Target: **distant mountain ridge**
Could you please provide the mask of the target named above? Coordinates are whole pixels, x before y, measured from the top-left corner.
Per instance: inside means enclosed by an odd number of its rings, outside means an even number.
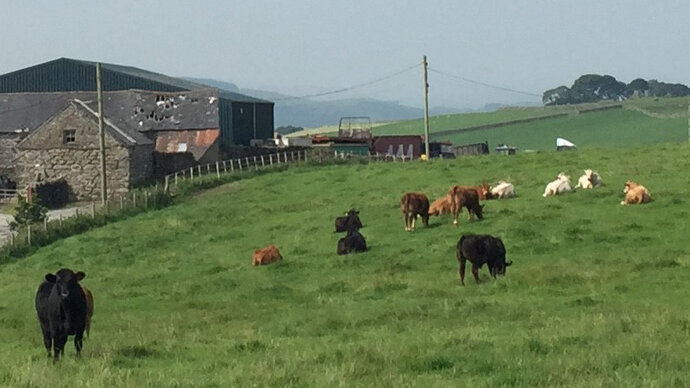
[[[275,102],[274,119],[275,127],[287,126],[316,127],[337,123],[340,117],[351,116],[369,116],[374,122],[381,121],[406,120],[420,118],[423,114],[423,109],[404,105],[397,102],[379,100],[368,98],[355,98],[325,101],[317,101],[309,99],[290,99],[290,96],[271,91],[240,88],[234,83],[212,79],[194,78],[184,78],[194,82]],[[469,110],[444,107],[430,108],[430,114],[462,113]]]

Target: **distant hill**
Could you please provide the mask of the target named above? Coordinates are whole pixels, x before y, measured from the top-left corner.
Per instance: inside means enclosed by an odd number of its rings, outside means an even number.
[[[337,123],[342,116],[368,116],[375,122],[384,121],[407,120],[422,117],[424,110],[420,107],[411,107],[395,102],[364,98],[359,98],[324,101],[317,101],[309,99],[288,99],[289,96],[276,92],[261,90],[240,88],[233,83],[211,79],[193,78],[185,78],[191,81],[275,102],[274,119],[276,127],[286,126],[317,127]],[[442,107],[430,108],[430,115],[439,114],[457,113],[469,111],[455,108]]]

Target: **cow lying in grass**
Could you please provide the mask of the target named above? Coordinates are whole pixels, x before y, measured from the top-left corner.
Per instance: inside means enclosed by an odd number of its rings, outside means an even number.
[[[276,261],[282,260],[283,258],[276,246],[271,244],[266,247],[255,251],[253,255],[252,262],[253,266],[266,265],[270,264]]]
[[[483,235],[465,234],[460,239],[457,245],[456,254],[459,264],[459,276],[463,287],[466,261],[470,261],[473,265],[471,270],[476,282],[479,283],[479,278],[478,271],[484,264],[488,265],[491,274],[495,279],[497,275],[505,275],[506,268],[512,264],[512,261],[506,262],[506,253],[505,248],[501,239],[488,235]]]
[[[345,216],[335,218],[335,232],[345,232],[351,228],[359,229],[363,227],[359,216],[359,210],[351,209],[345,213]]]
[[[339,240],[337,246],[337,255],[345,255],[354,252],[363,252],[367,250],[366,242],[364,237],[360,232],[353,228],[347,231],[347,235]]]
[[[508,182],[503,181],[499,181],[496,186],[491,189],[491,197],[499,199],[507,198],[515,196],[515,192],[514,185]]]
[[[625,199],[621,201],[621,205],[646,203],[651,201],[650,193],[645,187],[633,181],[626,181],[624,189]]]
[[[576,188],[591,189],[600,186],[602,182],[600,175],[596,172],[590,169],[584,170],[585,174],[580,177],[576,186]]]
[[[51,346],[55,362],[64,352],[64,348],[69,335],[74,335],[74,343],[77,355],[80,355],[83,344],[83,336],[86,326],[87,318],[87,300],[83,290],[78,282],[85,277],[84,271],[74,272],[70,269],[62,268],[54,274],[50,273],[45,275],[45,279],[38,288],[35,300],[35,306],[43,336],[44,344],[49,356],[51,356]]]
[[[429,211],[429,201],[426,195],[419,193],[405,193],[401,199],[400,204],[401,210],[403,214],[405,225],[405,231],[414,231],[417,216],[421,216],[424,226],[428,227]]]
[[[481,220],[483,217],[483,205],[478,204],[480,195],[474,187],[454,186],[448,193],[451,203],[451,211],[453,218],[453,224],[457,226],[458,222],[458,215],[464,206],[468,212],[468,219],[472,220],[474,214]]]
[[[543,197],[558,195],[572,190],[570,183],[570,177],[563,173],[559,173],[555,180],[547,184],[547,185],[543,194]]]

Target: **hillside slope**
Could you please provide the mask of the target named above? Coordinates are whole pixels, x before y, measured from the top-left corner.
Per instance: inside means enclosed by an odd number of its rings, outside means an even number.
[[[428,162],[295,168],[213,189],[183,204],[123,221],[55,243],[18,262],[0,265],[0,339],[0,385],[69,387],[76,381],[89,386],[575,386],[682,386],[688,379],[687,354],[690,325],[690,250],[687,246],[688,222],[687,180],[677,178],[690,167],[688,144],[620,150],[525,154],[509,157],[495,155]],[[44,274],[65,267],[86,271],[84,283],[94,292],[96,305],[91,337],[86,342],[82,359],[75,359],[71,341],[61,365],[53,366],[45,356],[32,300]],[[398,200],[405,191],[423,191],[433,198],[444,195],[451,184],[507,179],[516,184],[517,199],[485,202],[485,220],[468,222],[464,213],[456,229],[447,216],[432,219],[430,227],[405,233]],[[461,233],[489,233],[501,236],[514,263],[505,277],[493,281],[482,268],[482,284],[459,285],[454,248]],[[370,251],[344,258],[334,255],[339,234],[333,234],[333,218],[352,206],[360,210]],[[543,185],[563,170],[574,178],[588,166],[599,171],[606,185],[596,190],[542,199]],[[648,186],[655,201],[643,206],[620,206],[623,181],[633,178]],[[260,268],[250,266],[252,250],[274,242],[286,257],[282,263]],[[640,155],[631,164],[629,154]]]

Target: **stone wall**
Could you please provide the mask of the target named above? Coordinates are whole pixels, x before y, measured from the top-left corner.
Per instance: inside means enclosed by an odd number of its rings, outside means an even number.
[[[78,199],[95,199],[100,197],[100,161],[98,141],[98,125],[96,120],[73,106],[68,106],[65,110],[59,113],[31,133],[18,147],[20,153],[16,165],[18,180],[18,187],[24,187],[40,181],[64,178]],[[107,181],[109,196],[115,196],[119,193],[127,192],[132,184],[149,178],[153,167],[152,154],[152,145],[126,146],[106,133],[106,159]],[[75,130],[74,141],[66,143],[63,138],[65,130]]]
[[[23,135],[16,133],[0,133],[0,174],[8,176],[11,180],[17,181],[17,175],[14,166],[14,160],[18,155],[16,147],[18,143],[21,139]]]

